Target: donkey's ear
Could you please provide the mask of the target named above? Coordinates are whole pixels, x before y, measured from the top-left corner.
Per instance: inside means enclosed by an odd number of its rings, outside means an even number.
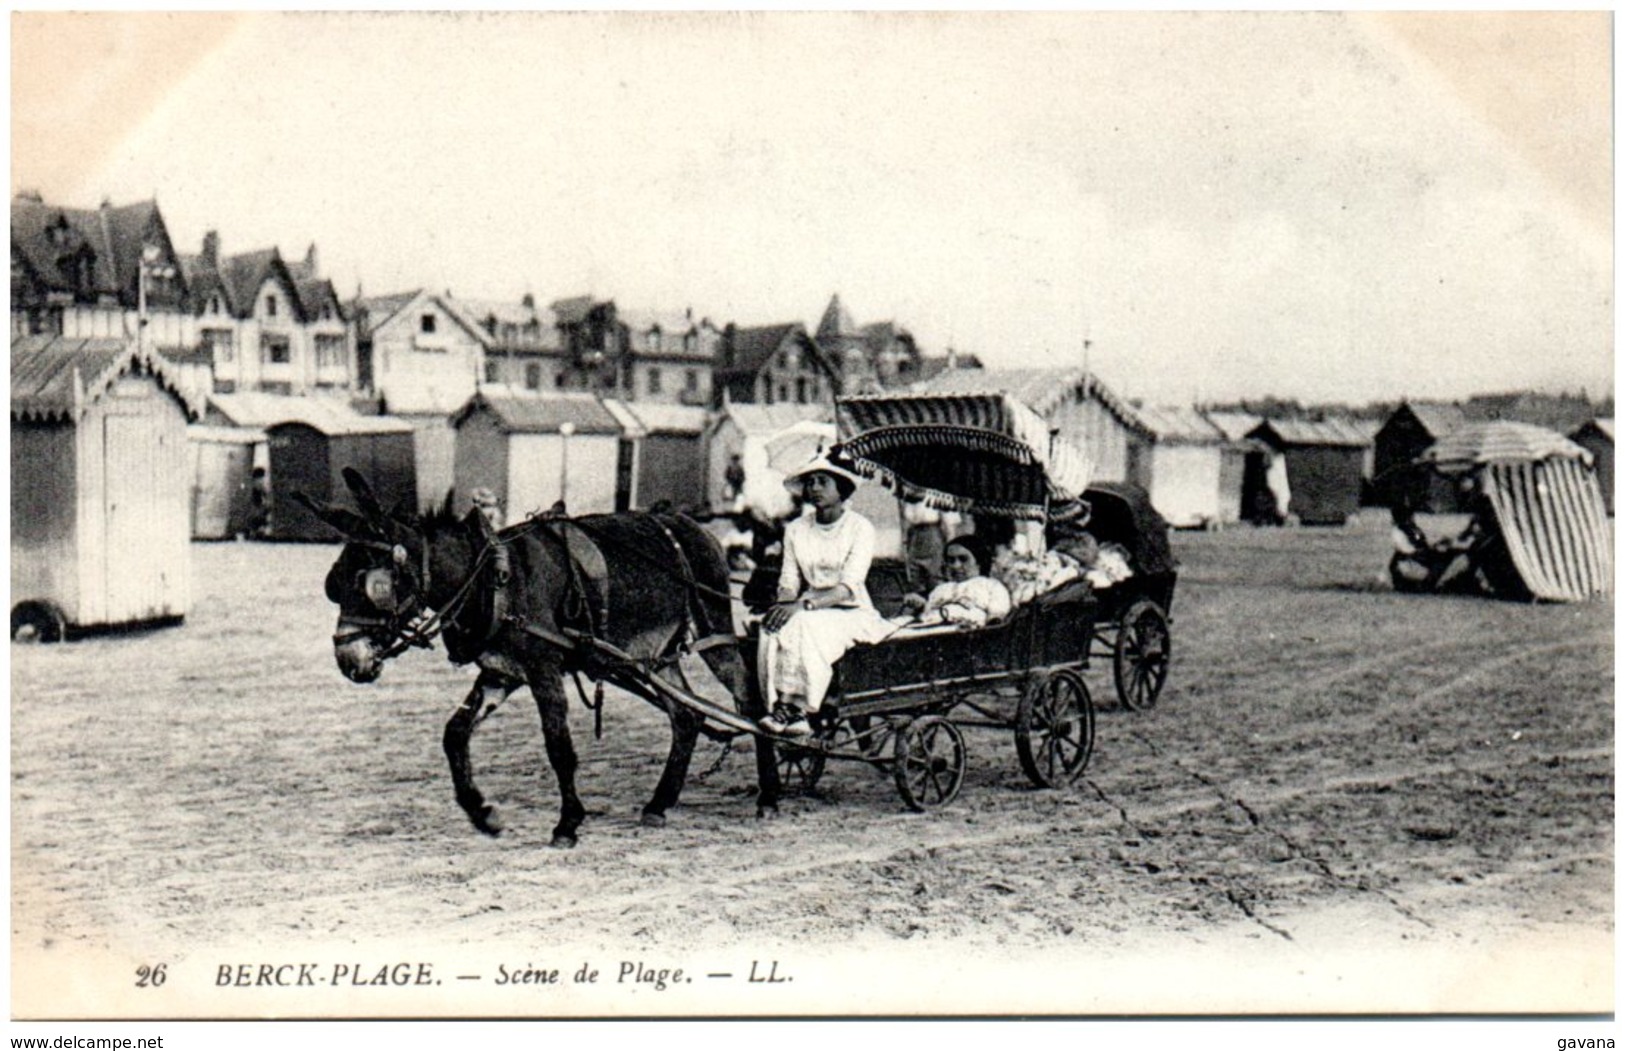
[[[384,519],[383,509],[365,478],[360,472],[351,467],[345,467],[341,472],[346,484],[356,498],[358,506],[364,515],[369,519],[380,522]]]
[[[453,518],[453,510],[455,502],[455,486],[448,488],[442,505],[439,512],[440,517],[450,520]]]
[[[313,513],[316,517],[348,538],[359,538],[369,536],[377,531],[366,519],[346,509],[329,505],[319,505],[304,493],[296,491],[292,495],[295,500]]]

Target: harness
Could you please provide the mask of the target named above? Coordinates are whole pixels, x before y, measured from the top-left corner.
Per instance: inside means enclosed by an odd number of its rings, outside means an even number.
[[[737,642],[731,633],[714,632],[698,595],[702,593],[731,600],[732,595],[696,580],[691,562],[670,527],[653,514],[639,518],[658,527],[674,554],[673,561],[658,560],[610,535],[591,532],[573,519],[546,514],[531,518],[510,535],[488,534],[469,572],[452,597],[427,617],[404,619],[397,613],[376,617],[348,616],[334,640],[337,645],[381,628],[396,638],[379,656],[387,661],[413,647],[430,648],[434,637],[455,621],[475,592],[487,565],[493,566],[492,615],[482,637],[472,641],[482,650],[503,627],[510,627],[547,642],[575,659],[569,668],[584,706],[594,713],[595,735],[602,736],[603,677],[607,676],[643,694],[659,698],[626,672],[647,673],[677,666],[683,653],[696,653]],[[685,613],[683,628],[655,657],[636,658],[603,641],[611,616],[605,546],[664,576],[674,576],[684,585]],[[567,580],[561,604],[568,621],[555,627],[510,612],[510,542],[529,533],[550,539],[562,553]],[[408,585],[421,611],[430,586],[430,545],[425,541],[416,577]],[[395,568],[411,578],[404,546],[355,537],[350,541],[368,549],[388,552]],[[594,701],[589,701],[579,675],[582,668],[598,672]]]

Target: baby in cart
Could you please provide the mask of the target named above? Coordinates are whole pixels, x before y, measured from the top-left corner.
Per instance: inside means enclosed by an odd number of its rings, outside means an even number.
[[[910,615],[903,619],[910,626],[952,625],[964,628],[982,627],[1007,616],[1011,608],[1011,597],[1005,585],[990,575],[991,557],[985,545],[974,536],[966,535],[948,542],[944,549],[943,562],[944,581],[933,588],[928,597],[912,594],[905,597],[904,606]]]

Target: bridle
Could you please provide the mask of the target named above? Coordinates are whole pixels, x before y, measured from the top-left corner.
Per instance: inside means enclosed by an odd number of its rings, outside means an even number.
[[[361,548],[388,553],[387,562],[365,568],[358,573],[361,594],[378,615],[363,615],[341,612],[333,640],[335,648],[364,637],[382,641],[384,648],[377,658],[384,662],[414,647],[431,649],[434,638],[466,603],[485,565],[503,547],[494,535],[487,535],[468,575],[450,599],[438,610],[428,611],[426,601],[430,586],[430,545],[424,536],[418,571],[414,573],[408,564],[410,557],[405,545],[361,537],[347,537],[347,542]]]

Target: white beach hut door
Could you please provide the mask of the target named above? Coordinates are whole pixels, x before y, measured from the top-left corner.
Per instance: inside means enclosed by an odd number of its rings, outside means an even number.
[[[106,610],[105,615],[110,624],[160,615],[164,608],[163,580],[168,544],[154,533],[164,525],[158,504],[159,480],[153,475],[159,457],[155,455],[152,419],[133,415],[109,415],[104,418],[105,530],[103,556]]]

